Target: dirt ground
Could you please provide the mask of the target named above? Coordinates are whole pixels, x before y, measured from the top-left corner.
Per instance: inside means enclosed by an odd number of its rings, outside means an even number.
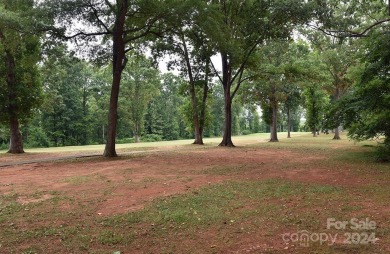
[[[353,187],[365,186],[370,183],[379,185],[384,180],[379,177],[371,176],[365,172],[357,173],[347,164],[342,168],[332,168],[320,162],[325,158],[320,154],[307,154],[286,150],[281,151],[256,147],[249,147],[227,148],[214,147],[201,149],[167,149],[124,156],[109,160],[98,157],[51,162],[35,162],[28,164],[4,167],[0,168],[0,195],[8,195],[18,193],[18,202],[22,204],[36,203],[52,198],[51,192],[60,192],[67,196],[75,197],[81,202],[87,203],[95,200],[97,205],[93,207],[92,216],[111,216],[141,209],[157,198],[185,193],[195,192],[201,187],[231,180],[248,179],[286,179],[303,183],[329,184],[334,186]],[[223,243],[217,243],[219,253],[262,253],[266,250],[278,249],[282,251],[289,251],[280,241],[280,235],[267,235],[245,236],[241,235],[237,237],[236,243],[228,249],[223,248]],[[385,220],[390,216],[390,208],[379,206],[373,203],[365,202],[365,209],[369,212],[376,213],[378,218]],[[0,158],[0,163],[45,159],[49,155],[41,154],[26,154],[10,159]],[[214,232],[206,232],[200,235],[208,245],[207,235]],[[189,239],[187,244],[198,244],[200,243]],[[33,195],[37,193],[45,193],[42,195]],[[73,207],[62,207],[69,210]],[[103,192],[109,194],[102,197]],[[287,161],[289,168],[285,167]]]

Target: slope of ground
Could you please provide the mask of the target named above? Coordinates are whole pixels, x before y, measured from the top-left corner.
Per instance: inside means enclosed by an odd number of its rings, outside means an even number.
[[[372,147],[347,141],[345,137],[340,141],[333,141],[330,136],[311,137],[307,135],[283,140],[278,143],[261,142],[265,137],[246,137],[238,148],[224,148],[208,145],[202,147],[178,144],[145,150],[139,153],[122,150],[122,156],[110,160],[99,157],[85,158],[66,158],[60,161],[43,161],[45,153],[38,153],[42,161],[0,168],[0,253],[113,253],[118,251],[122,253],[390,253],[390,237],[390,165],[374,162]],[[22,160],[9,155],[1,155],[0,163]],[[59,157],[74,155],[61,151]],[[344,220],[345,228],[339,227]],[[28,153],[23,160],[29,160]]]

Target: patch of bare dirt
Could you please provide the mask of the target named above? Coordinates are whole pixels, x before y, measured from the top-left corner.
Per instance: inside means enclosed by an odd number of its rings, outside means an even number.
[[[35,163],[4,168],[0,169],[0,192],[6,194],[12,192],[25,196],[31,195],[37,192],[59,191],[73,197],[81,192],[85,200],[102,197],[100,206],[96,213],[104,215],[123,213],[140,209],[146,204],[157,197],[179,194],[193,191],[202,186],[213,184],[232,179],[259,179],[280,178],[303,182],[337,185],[359,185],[365,180],[353,175],[347,170],[332,170],[328,168],[307,166],[315,165],[315,161],[320,161],[324,158],[315,155],[302,157],[302,155],[289,151],[278,151],[249,148],[213,148],[207,149],[184,151],[175,151],[160,153],[150,153],[146,155],[115,160],[91,159],[68,163],[67,162]]]

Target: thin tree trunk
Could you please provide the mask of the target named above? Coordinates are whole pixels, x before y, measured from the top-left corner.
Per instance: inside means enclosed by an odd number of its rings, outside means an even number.
[[[287,120],[288,128],[287,126],[288,130],[288,133],[287,138],[291,138],[291,120],[290,113],[290,109],[288,106],[287,111]]]
[[[340,137],[339,129],[339,126],[337,126],[334,131],[335,134],[333,138],[334,140],[338,140],[342,139]],[[336,96],[335,94],[336,101],[339,101],[341,93],[340,95],[340,90],[337,86],[336,91]]]
[[[200,136],[202,139],[201,141],[203,145],[203,133],[205,124],[205,120],[207,101],[209,88],[208,86],[209,68],[209,59],[207,59],[206,62],[205,78],[204,82],[203,91],[203,95],[202,99],[201,110],[199,120],[199,132]]]
[[[120,86],[122,72],[124,68],[126,63],[125,52],[124,29],[125,20],[128,7],[128,0],[122,0],[118,15],[116,19],[115,24],[113,35],[113,78],[111,90],[110,100],[110,104],[108,118],[107,140],[103,156],[108,157],[116,157],[117,155],[115,147],[116,136],[117,116],[118,101]]]
[[[272,122],[271,129],[272,127],[271,136],[270,142],[278,142],[277,133],[277,106],[276,101],[273,101],[272,104]]]
[[[194,144],[196,144],[203,145],[202,132],[199,119],[198,112],[197,102],[196,97],[195,82],[193,76],[192,69],[189,57],[189,55],[184,34],[181,34],[181,38],[183,47],[183,51],[189,78],[190,91],[192,110],[192,115],[194,127],[194,133],[195,139],[193,143]]]

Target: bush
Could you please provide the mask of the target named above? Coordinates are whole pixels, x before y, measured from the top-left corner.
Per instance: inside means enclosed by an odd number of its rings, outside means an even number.
[[[243,130],[242,133],[242,135],[248,135],[253,133],[249,130]]]
[[[50,146],[50,142],[49,139],[46,134],[43,130],[42,128],[31,128],[30,131],[28,140],[26,144],[26,147],[48,147]]]
[[[162,135],[154,134],[147,134],[141,137],[141,142],[153,142],[162,141],[163,139]]]
[[[4,143],[0,143],[0,150],[5,150],[9,148],[9,145]]]

